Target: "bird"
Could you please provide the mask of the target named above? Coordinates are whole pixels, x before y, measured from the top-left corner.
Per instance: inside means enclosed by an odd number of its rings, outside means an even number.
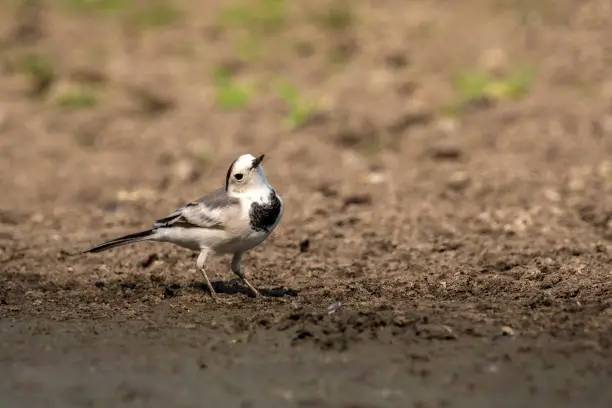
[[[262,165],[265,154],[257,156],[247,153],[239,156],[232,162],[227,171],[224,186],[178,208],[165,217],[153,222],[150,229],[126,235],[101,243],[86,250],[81,253],[97,253],[133,243],[151,241],[171,243],[190,250],[199,252],[196,262],[197,269],[202,273],[207,287],[212,297],[217,300],[217,295],[207,275],[205,266],[207,258],[213,254],[232,254],[230,268],[249,289],[254,297],[260,296],[259,292],[246,278],[242,268],[242,260],[245,253],[264,242],[280,223],[284,213],[284,205],[282,199],[266,178]]]

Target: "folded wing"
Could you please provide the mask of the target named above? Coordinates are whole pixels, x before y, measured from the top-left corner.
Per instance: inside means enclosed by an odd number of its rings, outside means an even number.
[[[158,228],[180,227],[191,228],[225,229],[229,219],[239,208],[240,204],[238,199],[228,196],[224,189],[218,189],[210,194],[189,203],[184,206],[177,209],[169,215],[154,222],[153,227]]]

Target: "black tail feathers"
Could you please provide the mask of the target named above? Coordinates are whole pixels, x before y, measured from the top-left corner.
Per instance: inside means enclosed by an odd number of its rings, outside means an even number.
[[[153,235],[154,231],[153,229],[127,235],[110,240],[100,244],[82,252],[83,253],[95,253],[104,251],[113,248],[137,242],[147,238],[152,235]]]

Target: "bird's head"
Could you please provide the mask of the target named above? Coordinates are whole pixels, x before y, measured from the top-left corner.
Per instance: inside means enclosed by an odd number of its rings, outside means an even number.
[[[230,166],[227,171],[225,187],[226,191],[231,195],[240,195],[247,194],[251,191],[270,188],[269,184],[265,176],[261,165],[265,155],[261,155],[256,157],[250,154],[243,154],[236,159]]]

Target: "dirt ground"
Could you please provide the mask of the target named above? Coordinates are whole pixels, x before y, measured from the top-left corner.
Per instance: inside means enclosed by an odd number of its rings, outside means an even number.
[[[295,3],[280,17],[264,19],[273,34],[253,35],[245,20],[223,20],[223,2],[174,2],[181,14],[163,8],[149,20],[124,18],[125,11],[74,11],[78,2],[8,2],[0,7],[1,70],[0,79],[0,316],[0,407],[201,407],[493,407],[612,407],[612,160],[612,3],[606,0],[565,1],[478,0],[469,2],[383,0],[378,2],[325,0]],[[213,303],[195,269],[195,254],[170,245],[143,243],[89,256],[73,254],[105,239],[143,229],[178,206],[222,185],[229,162],[242,153],[267,153],[265,171],[286,205],[284,219],[267,243],[252,251],[245,260],[247,276],[267,296],[252,299],[231,276],[227,257],[212,258],[208,269],[223,302]],[[211,71],[222,67],[253,87],[254,97],[244,105],[234,88],[225,90],[234,110],[225,109]],[[530,68],[534,77],[478,85],[484,71],[503,79],[516,67]],[[279,78],[296,85],[292,108],[274,93]],[[306,101],[317,101],[316,108],[292,129],[286,119]]]

